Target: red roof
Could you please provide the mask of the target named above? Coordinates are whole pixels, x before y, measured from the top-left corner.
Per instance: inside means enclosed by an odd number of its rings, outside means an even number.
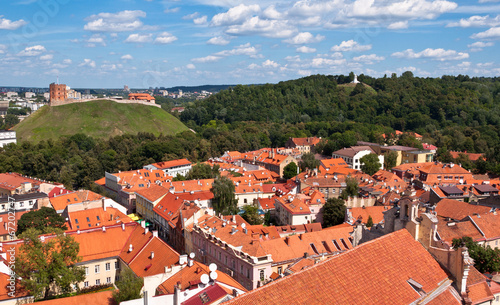
[[[180,159],[176,160],[161,162],[150,164],[153,166],[157,168],[158,169],[166,169],[174,167],[186,165],[190,165],[192,164],[189,160],[185,159]]]
[[[445,280],[449,280],[448,275],[419,242],[415,240],[407,230],[403,229],[362,244],[352,250],[340,254],[320,263],[247,293],[228,302],[227,304],[336,304],[373,304],[375,300],[377,304],[408,304],[420,300],[421,296],[408,281],[412,280],[421,285],[424,292],[429,294],[439,287]],[[428,295],[429,299],[440,295],[436,290],[436,294]]]

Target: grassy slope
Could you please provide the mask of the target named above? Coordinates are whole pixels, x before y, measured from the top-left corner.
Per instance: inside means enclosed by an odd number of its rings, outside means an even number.
[[[342,84],[337,86],[340,87],[344,89],[347,94],[350,94],[353,90],[356,85],[357,84],[350,83],[348,84]],[[368,91],[369,92],[373,94],[376,94],[376,91],[370,86],[363,83],[363,84]]]
[[[162,133],[166,135],[173,134],[189,129],[176,118],[162,109],[150,106],[135,104],[121,104],[110,101],[93,101],[84,103],[77,103],[53,107],[45,106],[13,128],[17,133],[18,142],[28,140],[34,142],[38,142],[43,139],[56,139],[63,135],[72,135],[76,133],[81,133],[98,138],[104,138],[128,133],[133,134],[140,132],[150,132],[156,135]]]

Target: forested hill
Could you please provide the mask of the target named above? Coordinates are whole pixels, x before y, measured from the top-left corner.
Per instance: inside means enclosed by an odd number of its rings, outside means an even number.
[[[401,130],[410,130],[423,133],[433,128],[441,129],[450,126],[471,126],[500,125],[500,78],[471,78],[467,76],[444,76],[440,78],[415,78],[411,72],[406,72],[399,76],[377,78],[361,75],[357,79],[366,85],[359,84],[353,88],[349,84],[353,76],[332,76],[316,75],[280,83],[255,86],[236,86],[220,92],[204,100],[198,101],[183,112],[180,118],[185,122],[193,121],[199,126],[206,124],[215,119],[229,123],[237,121],[243,121],[300,123],[334,121],[352,121],[362,123],[375,124]]]

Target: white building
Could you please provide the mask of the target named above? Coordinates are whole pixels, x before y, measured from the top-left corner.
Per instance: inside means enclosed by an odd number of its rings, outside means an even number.
[[[361,170],[361,165],[360,159],[364,156],[370,154],[376,154],[369,146],[353,146],[349,148],[344,148],[340,150],[333,152],[332,158],[340,158],[344,160],[349,166],[349,167],[357,170]],[[384,156],[379,154],[378,158],[381,165],[380,169],[384,168],[383,167],[384,161]]]
[[[175,160],[163,162],[160,162],[144,166],[143,169],[154,170],[163,170],[168,176],[175,177],[178,175],[185,176],[190,170],[192,166],[192,163],[186,159],[178,159],[180,160]]]
[[[0,131],[0,147],[2,147],[10,143],[18,144],[17,143],[16,131],[12,131],[8,130],[10,131]]]

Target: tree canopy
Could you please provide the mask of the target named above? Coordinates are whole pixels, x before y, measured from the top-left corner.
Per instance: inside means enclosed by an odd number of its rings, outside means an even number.
[[[186,177],[186,181],[187,180],[212,179],[217,177],[220,175],[219,170],[219,165],[216,165],[212,168],[209,164],[199,163],[193,166],[192,166],[191,170],[187,173]]]
[[[235,196],[235,187],[233,183],[229,178],[225,177],[219,177],[214,180],[212,187],[212,191],[214,195],[213,204],[214,211],[217,213],[220,213],[224,215],[233,215],[238,212],[237,203]]]
[[[480,245],[471,238],[466,236],[459,239],[453,239],[452,244],[455,249],[464,245],[468,248],[469,253],[470,257],[474,260],[474,265],[479,272],[484,273],[491,273],[500,271],[500,249],[497,248],[493,249],[489,246]]]
[[[64,218],[57,213],[53,208],[43,207],[40,209],[31,211],[22,215],[17,224],[17,230],[16,235],[19,236],[29,228],[33,228],[43,233],[49,233],[54,231],[54,229],[59,230],[67,230]]]
[[[346,208],[344,200],[337,198],[329,198],[323,207],[323,222],[322,224],[323,228],[337,225],[343,223],[345,218]]]
[[[79,244],[75,241],[73,237],[59,233],[51,237],[45,237],[43,241],[39,236],[41,232],[33,228],[28,228],[21,236],[25,243],[19,247],[19,251],[16,255],[16,261],[14,270],[17,276],[22,278],[20,284],[24,288],[37,299],[48,299],[54,289],[63,293],[68,293],[73,291],[75,285],[81,282],[85,279],[85,273],[84,268],[76,265],[82,258],[78,256],[79,250]]]
[[[291,162],[285,166],[283,172],[283,178],[285,179],[289,179],[296,176],[297,174],[297,170],[298,168],[295,162]]]
[[[354,197],[358,196],[359,189],[359,185],[355,177],[347,176],[345,181],[346,183],[346,187],[342,192],[340,196],[341,198],[345,200],[349,197]]]
[[[142,297],[141,290],[144,284],[144,279],[137,276],[130,268],[125,268],[120,274],[120,279],[114,283],[118,289],[113,292],[113,298],[118,304],[122,302],[130,300],[139,299]]]
[[[377,155],[372,153],[367,155],[366,155],[361,158],[360,159],[361,166],[361,170],[365,173],[371,176],[377,172],[380,169],[381,165]]]
[[[299,165],[301,169],[301,171],[303,171],[307,169],[311,169],[311,170],[316,168],[319,167],[320,163],[320,161],[316,159],[314,154],[312,153],[306,153],[304,154],[303,154],[300,162]]]
[[[264,220],[258,213],[258,208],[252,205],[246,205],[242,207],[244,211],[241,215],[243,219],[252,225],[258,225],[263,224]]]

